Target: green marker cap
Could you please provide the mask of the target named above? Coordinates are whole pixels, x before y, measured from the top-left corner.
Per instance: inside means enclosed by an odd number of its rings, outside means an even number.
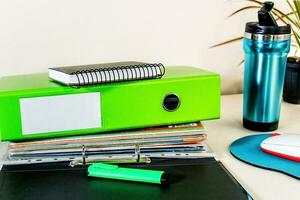
[[[142,182],[160,184],[166,184],[168,181],[168,174],[163,171],[152,170],[138,169],[120,167],[117,165],[107,164],[101,163],[94,163],[88,167],[88,176],[103,178],[114,179],[131,181]]]

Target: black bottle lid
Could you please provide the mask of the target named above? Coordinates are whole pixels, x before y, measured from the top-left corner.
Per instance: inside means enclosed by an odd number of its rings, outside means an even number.
[[[269,34],[273,35],[286,34],[290,34],[291,32],[291,26],[288,24],[284,26],[278,26],[278,25],[271,12],[272,9],[275,3],[268,1],[264,2],[263,6],[258,12],[258,22],[250,22],[246,23],[246,25],[245,32],[249,33],[260,34]]]

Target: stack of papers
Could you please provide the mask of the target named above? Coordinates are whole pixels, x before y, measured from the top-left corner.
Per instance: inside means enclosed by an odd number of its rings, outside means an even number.
[[[204,142],[207,137],[201,122],[191,123],[140,129],[110,133],[56,138],[52,139],[46,139],[24,142],[13,142],[9,143],[9,147],[8,158],[5,164],[21,164],[47,162],[69,161],[92,160],[112,160],[140,158],[190,158],[211,157],[213,156],[208,149]]]

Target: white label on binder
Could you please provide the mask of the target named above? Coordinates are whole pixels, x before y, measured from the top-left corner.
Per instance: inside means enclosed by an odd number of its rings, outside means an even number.
[[[101,108],[100,95],[99,91],[94,93],[73,94],[67,95],[62,95],[42,97],[24,98],[20,98],[20,107],[22,126],[22,131],[24,135],[64,131],[85,129],[92,128],[101,128]]]

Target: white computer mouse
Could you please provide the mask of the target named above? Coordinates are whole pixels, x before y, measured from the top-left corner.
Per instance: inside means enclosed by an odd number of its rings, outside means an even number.
[[[277,134],[272,134],[272,136],[263,140],[260,146],[261,150],[267,153],[283,158],[295,161],[300,162],[300,134],[292,134],[288,133],[284,134],[279,134],[275,133]]]

